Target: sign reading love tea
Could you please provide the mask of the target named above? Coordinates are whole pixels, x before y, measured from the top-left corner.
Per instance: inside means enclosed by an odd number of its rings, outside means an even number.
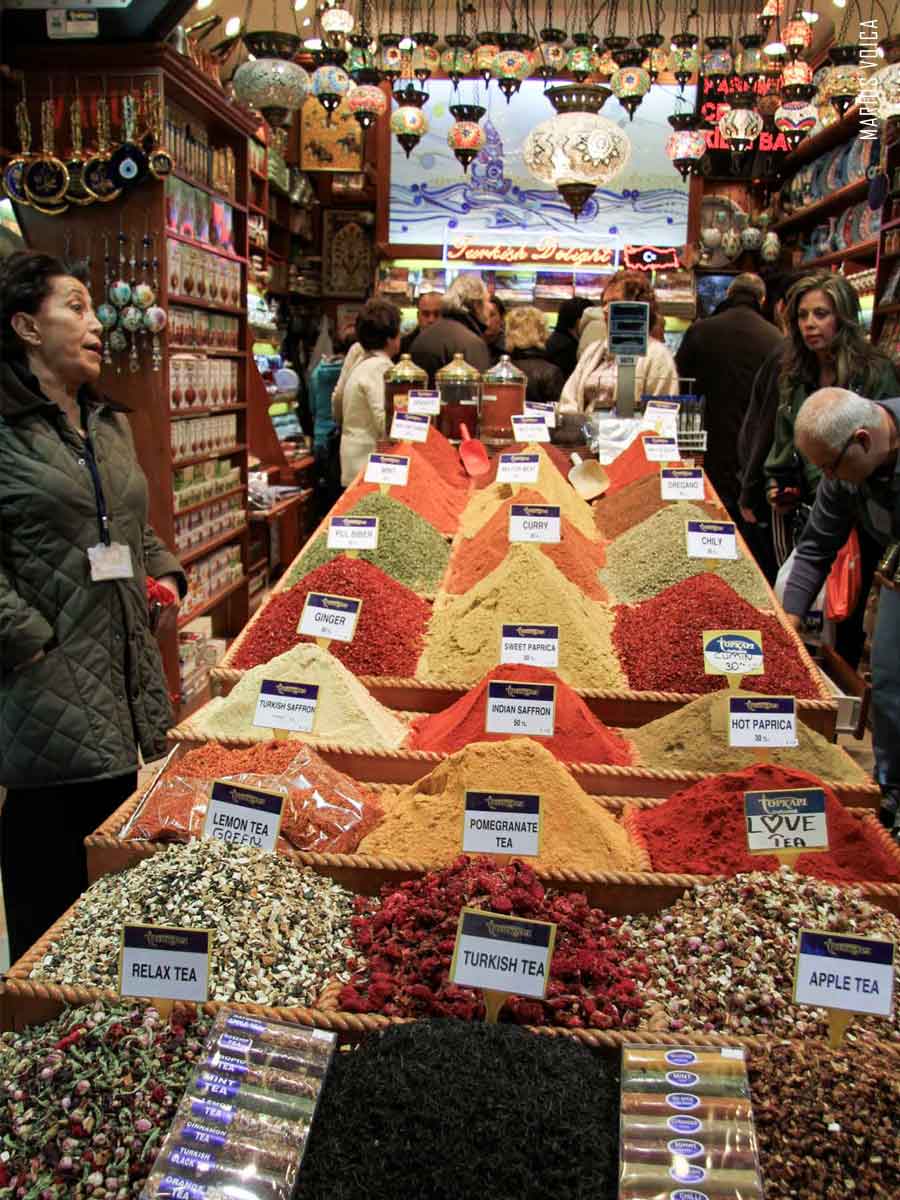
[[[208,997],[209,962],[211,939],[211,931],[188,928],[125,924],[122,931],[119,960],[119,992],[123,996],[207,1003]]]
[[[825,792],[820,788],[744,792],[744,805],[748,850],[750,854],[771,854],[780,850],[828,851],[828,835]]]
[[[507,792],[490,792],[466,790],[464,806],[463,854],[499,854],[521,856],[538,856],[540,851],[541,816],[539,795]]]
[[[308,636],[348,642],[353,640],[363,601],[359,599],[329,594],[311,592],[307,595],[297,632]]]

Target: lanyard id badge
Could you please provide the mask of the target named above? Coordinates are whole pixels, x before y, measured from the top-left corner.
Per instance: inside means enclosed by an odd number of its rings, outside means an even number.
[[[92,582],[99,582],[118,579],[130,579],[134,577],[130,547],[120,543],[101,543],[88,548],[88,552]]]

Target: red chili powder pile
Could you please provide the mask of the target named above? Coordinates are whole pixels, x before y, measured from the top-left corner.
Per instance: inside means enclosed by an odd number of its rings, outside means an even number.
[[[512,500],[504,503],[473,538],[460,541],[451,559],[448,576],[443,585],[444,590],[457,594],[465,593],[500,564],[509,550],[509,511],[512,504],[546,504],[545,498],[535,490],[522,488]],[[563,516],[561,526],[561,542],[553,544],[540,544],[539,549],[550,558],[559,571],[579,587],[591,599],[606,601],[609,596],[597,577],[597,570],[605,564],[605,555],[602,544],[591,541]]]
[[[538,740],[561,761],[630,765],[634,757],[631,745],[592,714],[580,697],[552,670],[517,664],[496,667],[462,698],[443,712],[415,718],[406,745],[411,749],[453,753],[474,741],[506,741],[507,735],[485,733],[487,683],[496,679],[537,683],[547,683],[556,685],[555,732],[553,737]]]
[[[647,475],[627,485],[618,492],[614,504],[605,503],[606,497],[600,497],[594,505],[595,516],[597,527],[606,539],[611,541],[651,516],[669,502],[662,500],[660,478],[657,474]],[[724,510],[712,502],[710,488],[706,486],[707,501],[694,503],[707,512],[711,519],[725,519]]]
[[[806,772],[783,769],[768,763],[706,779],[676,794],[657,807],[639,811],[634,819],[646,842],[654,870],[664,872],[731,875],[745,872],[778,870],[779,862],[774,855],[751,855],[747,849],[743,797],[745,792],[817,787],[825,792],[829,851],[803,854],[796,861],[796,871],[832,882],[900,880],[900,866],[888,851],[818,778]]]
[[[362,599],[363,603],[353,640],[349,642],[331,641],[330,650],[349,670],[358,675],[412,676],[423,647],[425,627],[430,615],[430,606],[414,593],[368,562],[342,555],[308,573],[295,587],[271,597],[256,623],[250,627],[232,665],[239,670],[267,662],[301,642],[315,640],[306,636],[300,637],[296,631],[308,591],[321,592]]]
[[[410,459],[408,482],[405,487],[391,485],[389,494],[391,498],[401,502],[422,517],[441,533],[450,536],[457,530],[460,515],[468,500],[468,489],[449,484],[444,476],[422,452],[420,447],[406,444],[400,447],[393,445],[383,452],[407,455]],[[365,496],[379,490],[379,485],[360,483],[346,491],[333,507],[331,515],[342,515],[348,512]]]
[[[758,629],[762,635],[765,674],[745,677],[741,687],[765,694],[786,694],[801,698],[821,698],[819,693],[792,640],[776,618],[759,611],[736,594],[728,584],[709,572],[686,579],[636,606],[617,606],[612,640],[630,687],[639,690],[657,690],[699,694],[727,686],[725,677],[704,674],[702,632],[717,629]]]
[[[454,446],[432,425],[425,443],[404,443],[394,451],[399,454],[409,455],[412,459],[411,470],[414,461],[425,460],[437,471],[443,481],[453,487],[468,489],[470,480],[460,461],[458,449]]]
[[[628,485],[648,475],[658,476],[659,467],[658,463],[648,461],[644,451],[642,435],[633,440],[629,446],[610,463],[604,466],[610,481],[610,485],[603,497],[604,501]]]

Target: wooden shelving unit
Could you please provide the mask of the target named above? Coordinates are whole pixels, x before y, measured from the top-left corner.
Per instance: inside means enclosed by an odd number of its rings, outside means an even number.
[[[865,242],[809,260],[797,264],[798,269],[815,269],[822,268],[847,261],[872,261],[876,258],[878,247],[878,239],[874,238]]]
[[[103,238],[115,246],[120,228],[136,235],[139,248],[144,234],[149,234],[159,263],[159,305],[168,310],[172,304],[238,319],[238,348],[231,350],[170,345],[162,334],[162,368],[152,371],[148,338],[141,352],[139,374],[130,373],[127,356],[120,356],[117,369],[105,368],[99,386],[114,399],[128,406],[138,457],[149,482],[150,522],[162,540],[175,550],[175,522],[187,513],[195,515],[224,497],[245,497],[240,507],[247,510],[247,387],[249,340],[245,308],[170,290],[170,247],[182,247],[240,265],[240,296],[246,295],[248,202],[251,198],[248,142],[257,122],[226,99],[224,92],[197,70],[189,60],[166,45],[119,46],[99,45],[79,48],[77,58],[66,45],[23,51],[14,64],[28,73],[28,92],[33,124],[43,96],[70,97],[78,91],[91,112],[90,98],[105,92],[110,98],[115,129],[120,98],[126,93],[139,94],[145,83],[189,120],[193,131],[202,130],[211,150],[231,150],[235,159],[234,198],[177,166],[169,180],[209,195],[217,205],[230,205],[233,250],[199,241],[166,224],[173,206],[167,204],[166,184],[149,178],[115,201],[77,209],[63,222],[27,207],[16,210],[28,244],[55,253],[91,254],[95,298],[103,292]],[[235,636],[248,621],[248,524],[244,523],[179,556],[189,572],[194,571],[195,589],[183,604],[179,629],[199,615],[211,614],[216,637]],[[238,402],[188,410],[171,409],[170,355],[175,353],[230,360],[237,369]],[[239,481],[225,493],[175,512],[173,472],[225,458],[239,468]],[[173,424],[228,413],[236,420],[235,444],[220,450],[175,460],[172,449]],[[207,596],[197,591],[201,577],[196,566],[208,555],[231,544],[240,548],[241,576]],[[173,633],[160,639],[170,692],[180,694],[178,637]],[[68,145],[67,128],[57,131],[57,147]],[[85,142],[90,145],[94,130],[85,130]]]
[[[877,259],[875,293],[875,306],[872,319],[871,340],[896,358],[900,349],[900,287],[893,289],[893,299],[881,303],[888,284],[900,264],[900,217],[890,215],[895,212],[898,201],[897,191],[893,190],[886,198],[882,212],[882,223],[877,240]],[[885,140],[884,163],[889,180],[893,181],[896,173],[900,167],[900,120],[892,118],[881,133]],[[897,247],[889,251],[885,247],[897,241]]]

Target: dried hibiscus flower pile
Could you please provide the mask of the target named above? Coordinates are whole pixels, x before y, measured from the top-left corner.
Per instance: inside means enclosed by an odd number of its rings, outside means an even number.
[[[532,869],[519,861],[499,867],[486,860],[461,857],[449,867],[393,888],[385,887],[380,899],[358,897],[352,925],[353,946],[362,957],[350,982],[341,989],[339,1003],[343,1011],[407,1017],[447,1016],[470,1021],[485,1016],[482,998],[478,991],[448,982],[460,909],[467,907],[557,924],[557,934],[545,999],[510,996],[499,1019],[521,1024],[607,1029],[635,1028],[642,1008],[641,986],[650,974],[641,951],[636,948],[618,920],[589,905],[584,894],[546,891]]]

